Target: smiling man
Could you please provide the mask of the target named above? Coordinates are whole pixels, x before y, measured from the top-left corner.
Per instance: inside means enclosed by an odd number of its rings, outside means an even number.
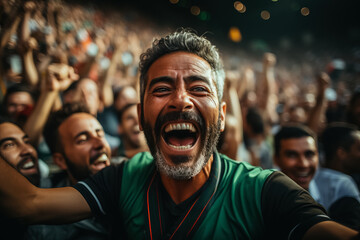
[[[297,185],[282,173],[258,168],[245,163],[234,161],[216,152],[216,143],[219,134],[224,128],[226,105],[222,101],[224,77],[223,67],[217,49],[206,39],[186,30],[181,30],[158,40],[140,57],[140,90],[141,102],[138,106],[141,128],[145,134],[151,153],[139,153],[130,160],[118,165],[107,167],[89,179],[79,182],[72,188],[41,190],[35,188],[16,175],[16,181],[9,186],[1,182],[14,174],[4,161],[0,161],[0,205],[7,214],[31,222],[55,222],[74,221],[94,215],[118,218],[119,222],[115,230],[132,239],[263,239],[270,236],[275,239],[346,239],[354,238],[358,233],[329,219],[321,206],[317,205],[307,192]],[[11,186],[22,190],[18,192],[12,191]]]
[[[41,181],[38,157],[37,153],[33,146],[29,142],[29,138],[19,126],[7,119],[0,117],[0,156],[7,160],[8,163],[21,174],[27,178],[30,182],[36,186],[46,184],[46,181]],[[21,224],[17,221],[6,218],[0,213],[0,230],[4,239],[23,239],[25,233],[27,229],[27,225]]]
[[[354,182],[351,177],[340,172],[327,168],[318,168],[319,160],[316,136],[309,128],[301,125],[288,125],[282,127],[279,132],[275,135],[275,161],[279,168],[283,172],[303,188],[307,190],[316,201],[325,207],[331,218],[343,224],[358,230],[360,221],[360,194]],[[328,139],[324,143],[328,148]]]
[[[33,146],[29,142],[29,138],[19,126],[11,122],[4,119],[0,119],[0,154],[3,158],[7,160],[10,165],[14,167],[17,171],[27,178],[33,185],[39,186],[40,182],[40,178],[38,158],[37,153]]]
[[[117,112],[117,118],[119,123],[118,126],[118,131],[121,138],[124,147],[120,149],[116,149],[116,153],[113,155],[117,155],[119,161],[125,160],[129,159],[138,153],[144,151],[148,151],[148,149],[145,138],[144,133],[140,130],[139,119],[137,109],[137,103],[128,103],[122,107],[120,111]]]
[[[44,130],[44,137],[52,153],[53,161],[62,171],[56,173],[50,176],[50,187],[55,188],[71,186],[95,174],[110,164],[110,160],[111,154],[109,145],[105,139],[102,127],[95,117],[89,113],[88,109],[83,104],[77,103],[65,104],[61,110],[51,113]],[[103,219],[97,218],[91,218],[70,224],[52,225],[38,225],[30,226],[27,231],[26,239],[67,239],[71,240],[82,239],[89,239],[94,240],[107,239],[109,235],[109,223]]]
[[[51,114],[44,130],[44,137],[52,153],[53,160],[60,168],[66,172],[62,181],[66,181],[62,185],[72,185],[96,173],[105,167],[110,165],[111,151],[108,143],[104,137],[104,132],[102,127],[93,115],[91,115],[85,106],[79,103],[73,103],[69,104],[65,104],[62,109]]]

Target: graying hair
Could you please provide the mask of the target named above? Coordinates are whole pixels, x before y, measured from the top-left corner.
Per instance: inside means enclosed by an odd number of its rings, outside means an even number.
[[[140,57],[139,70],[140,68],[140,96],[141,104],[142,108],[147,80],[147,73],[149,68],[156,60],[165,55],[173,52],[182,51],[192,53],[202,58],[208,62],[211,67],[215,80],[219,102],[222,100],[223,94],[225,74],[222,61],[219,55],[218,49],[208,40],[203,36],[199,36],[189,29],[181,29],[159,39],[154,40],[151,47],[146,50]]]

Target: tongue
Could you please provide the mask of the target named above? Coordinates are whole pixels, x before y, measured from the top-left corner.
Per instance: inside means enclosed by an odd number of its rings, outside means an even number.
[[[179,137],[170,137],[167,139],[169,144],[176,146],[182,146],[193,145],[194,141],[195,140],[191,137],[177,138]]]

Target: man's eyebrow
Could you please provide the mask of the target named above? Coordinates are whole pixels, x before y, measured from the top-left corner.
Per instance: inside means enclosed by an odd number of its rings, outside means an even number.
[[[104,131],[104,129],[100,127],[95,130],[97,132]]]
[[[186,83],[192,82],[195,81],[201,81],[209,85],[210,85],[210,81],[207,77],[200,75],[193,75],[189,76],[184,78],[184,79]]]
[[[30,137],[26,134],[22,137],[22,139],[26,139]]]
[[[12,137],[6,137],[8,138],[4,138],[0,140],[0,144],[1,146],[4,142],[9,141],[13,141],[16,139]]]
[[[83,131],[75,135],[74,139],[78,138],[80,136],[85,134],[86,135],[87,135],[87,131]]]
[[[295,150],[287,149],[283,151],[286,153],[297,153],[295,154],[299,153]]]
[[[173,83],[175,80],[172,78],[168,76],[160,76],[162,77],[158,77],[151,80],[149,84],[149,88],[147,89],[150,89],[156,84],[160,82],[169,83]]]

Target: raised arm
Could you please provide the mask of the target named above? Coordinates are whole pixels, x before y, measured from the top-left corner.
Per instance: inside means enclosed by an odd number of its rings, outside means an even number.
[[[20,43],[22,47],[20,52],[23,60],[24,68],[24,77],[26,82],[31,86],[36,86],[39,81],[39,76],[33,57],[33,49],[37,48],[37,42],[34,38],[30,38],[30,30],[28,25],[32,11],[34,10],[36,6],[34,2],[30,1],[29,2],[25,2],[24,7],[24,16],[22,20],[20,35]]]
[[[87,218],[91,216],[91,210],[87,203],[80,193],[75,189],[71,187],[48,189],[44,189],[38,188],[33,185],[23,176],[12,167],[0,156],[0,211],[10,218],[14,218],[22,222],[28,224],[47,223],[51,224],[54,223],[58,224],[78,221]]]
[[[43,128],[47,120],[53,105],[58,96],[59,92],[65,90],[73,81],[78,79],[78,76],[74,73],[74,69],[64,64],[53,64],[48,67],[47,77],[46,75],[44,87],[43,85],[40,96],[32,113],[29,118],[25,123],[24,130],[28,135],[32,144],[37,147],[40,138],[42,134]]]
[[[122,42],[120,36],[119,38],[115,40],[115,47],[113,55],[109,66],[105,71],[105,72],[101,78],[99,78],[100,95],[104,104],[104,107],[108,107],[112,105],[114,100],[113,96],[112,85],[112,79],[116,72],[116,70],[120,56],[122,52],[121,45]],[[97,45],[104,44],[99,42],[99,44]]]
[[[1,55],[3,50],[7,44],[12,34],[15,33],[18,26],[21,20],[21,18],[20,11],[17,9],[15,8],[14,7],[10,13],[10,17],[11,15],[12,19],[8,19],[7,24],[5,24],[5,25],[4,29],[1,30],[0,39],[0,55]],[[6,25],[8,26],[7,28]]]
[[[263,70],[259,85],[258,86],[258,90],[257,94],[258,98],[258,105],[261,110],[265,113],[264,117],[272,122],[277,122],[278,118],[276,111],[277,100],[276,91],[276,85],[275,80],[274,67],[276,63],[276,56],[271,53],[265,53],[263,59]]]
[[[307,122],[308,127],[314,131],[314,132],[319,133],[321,129],[321,122],[322,120],[325,116],[326,105],[327,101],[325,95],[326,88],[329,86],[330,82],[330,77],[325,72],[321,72],[317,77],[317,83],[318,87],[317,88],[318,92],[316,98],[316,102],[314,108],[310,111]]]

